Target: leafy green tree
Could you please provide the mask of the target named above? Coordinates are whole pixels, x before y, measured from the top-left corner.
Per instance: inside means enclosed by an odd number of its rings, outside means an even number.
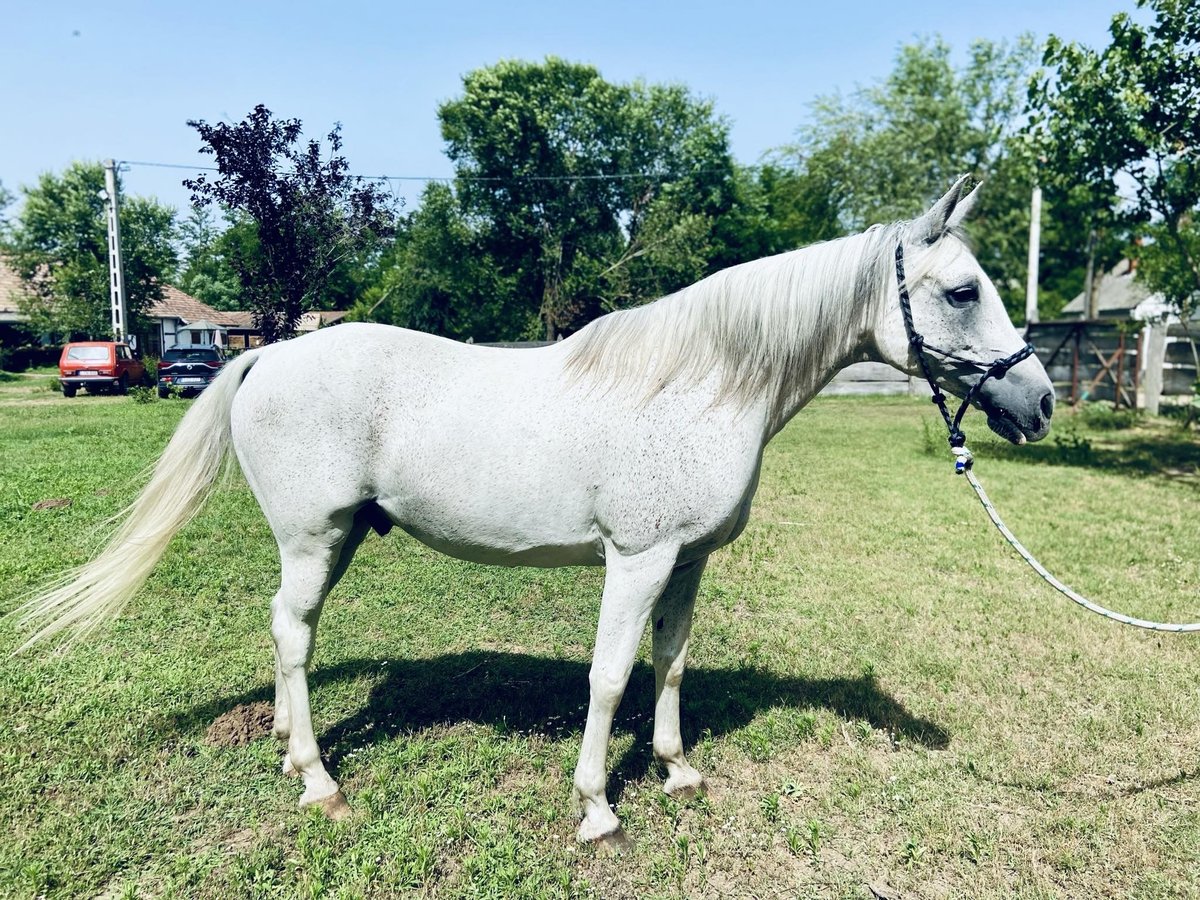
[[[1036,57],[1033,40],[1026,35],[1013,44],[981,40],[972,43],[965,66],[955,67],[949,46],[938,38],[901,46],[893,72],[882,82],[846,95],[823,96],[812,104],[812,121],[801,129],[798,141],[778,154],[778,162],[790,161],[800,179],[789,184],[796,220],[823,225],[803,230],[825,236],[855,232],[875,223],[912,217],[937,198],[958,175],[966,171],[987,182],[977,213],[968,227],[977,239],[980,260],[996,282],[1012,310],[1022,308],[1030,189],[1034,178],[1030,157],[1016,144],[1028,75]]]
[[[716,253],[711,262],[712,268],[719,268],[795,249],[815,242],[834,239],[845,233],[838,222],[839,198],[837,187],[823,178],[823,173],[813,167],[799,168],[789,164],[785,159],[777,159],[759,167],[738,166],[733,181],[733,200],[729,210],[716,221],[714,236]]]
[[[111,336],[110,296],[104,199],[105,177],[101,163],[74,163],[60,175],[44,173],[33,187],[23,187],[24,203],[9,232],[7,252],[11,263],[29,289],[20,302],[33,330],[98,338]],[[162,285],[170,281],[176,268],[175,210],[143,197],[122,197],[120,216],[127,312],[131,333],[145,328],[144,315],[149,306],[161,297]]]
[[[248,255],[256,250],[257,242],[254,224],[247,218],[220,226],[210,206],[192,207],[188,217],[179,224],[181,250],[184,263],[178,285],[182,290],[216,309],[223,310],[236,310],[241,308],[241,282],[229,259],[238,251],[229,249],[234,245],[240,245],[242,254]]]
[[[370,253],[394,233],[395,215],[392,199],[383,188],[351,175],[341,149],[340,125],[327,134],[328,156],[318,140],[300,144],[302,124],[298,119],[276,119],[268,108],[258,104],[243,122],[234,124],[188,121],[205,143],[199,152],[214,156],[220,173],[212,179],[206,173],[184,181],[197,208],[216,203],[231,217],[235,227],[245,220],[253,223],[253,240],[230,240],[224,244],[225,259],[238,277],[241,300],[249,307],[266,343],[290,337],[304,311],[319,307],[333,275],[341,264]]]
[[[728,153],[726,125],[714,116],[711,104],[694,98],[683,86],[609,84],[593,67],[550,58],[543,63],[508,61],[467,73],[462,96],[438,109],[448,153],[456,168],[455,192],[468,228],[479,238],[477,245],[525,302],[520,330],[552,339],[608,309],[646,300],[706,272],[714,219],[731,207],[733,165]],[[508,320],[496,332],[513,332],[518,323]]]
[[[0,244],[2,244],[8,232],[10,225],[7,212],[8,208],[15,200],[15,196],[3,186],[3,182],[0,182]]]
[[[425,189],[419,209],[404,218],[393,246],[381,262],[378,281],[365,290],[351,310],[350,319],[389,322],[458,339],[515,340],[525,336],[529,312],[520,305],[512,276],[503,275],[482,244],[481,235],[469,225],[450,186],[433,182]]]
[[[1141,278],[1176,308],[1185,326],[1200,301],[1200,232],[1196,223],[1200,200],[1200,116],[1196,115],[1200,86],[1200,6],[1190,0],[1139,0],[1138,7],[1152,11],[1154,20],[1144,25],[1126,13],[1114,15],[1110,26],[1111,44],[1101,51],[1050,37],[1042,60],[1047,69],[1031,82],[1029,136],[1046,159],[1045,177],[1059,185],[1071,185],[1094,215],[1115,223],[1125,223],[1143,237]],[[1132,185],[1133,197],[1120,197],[1121,185]]]

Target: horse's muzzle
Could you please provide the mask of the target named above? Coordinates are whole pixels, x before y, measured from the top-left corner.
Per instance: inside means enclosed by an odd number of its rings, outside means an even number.
[[[980,389],[977,406],[987,414],[988,427],[998,435],[1018,445],[1041,440],[1049,431],[1055,403],[1053,386],[1040,363],[1034,356],[1014,367],[1001,378],[990,378]]]

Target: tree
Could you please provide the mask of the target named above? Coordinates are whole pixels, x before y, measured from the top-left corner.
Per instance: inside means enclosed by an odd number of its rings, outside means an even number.
[[[971,45],[965,66],[955,68],[949,46],[938,38],[901,46],[893,72],[882,82],[847,95],[820,96],[812,105],[812,121],[800,130],[798,142],[777,153],[777,163],[791,162],[797,174],[788,186],[798,220],[824,224],[813,230],[827,237],[859,231],[873,223],[908,218],[925,208],[965,171],[987,182],[979,207],[968,227],[978,239],[979,258],[1013,311],[1022,307],[1029,197],[1033,176],[1031,161],[1017,145],[1025,88],[1035,55],[1033,40],[1026,35],[1012,45],[980,39]]]
[[[188,218],[179,224],[180,242],[184,264],[178,285],[182,290],[214,308],[221,310],[237,310],[241,308],[241,281],[229,260],[237,251],[231,248],[240,246],[245,257],[256,251],[257,245],[254,223],[247,217],[231,223],[226,222],[224,229],[217,223],[211,206],[192,207]]]
[[[1140,277],[1174,306],[1186,328],[1200,300],[1200,226],[1196,223],[1200,202],[1200,119],[1195,112],[1200,91],[1200,7],[1189,0],[1139,0],[1138,7],[1153,11],[1154,21],[1143,25],[1124,12],[1113,17],[1110,27],[1111,43],[1102,52],[1051,36],[1046,46],[1043,71],[1032,81],[1029,96],[1031,118],[1027,133],[1045,159],[1045,176],[1059,185],[1072,185],[1098,217],[1125,224],[1142,236]],[[1119,192],[1122,185],[1133,185],[1133,197],[1123,198]]]
[[[239,279],[242,302],[248,305],[267,343],[291,336],[303,312],[320,306],[321,295],[339,264],[373,249],[394,233],[395,215],[392,199],[382,187],[351,175],[345,158],[338,154],[342,146],[339,124],[327,134],[328,158],[317,140],[299,145],[303,124],[297,119],[275,119],[269,109],[258,104],[242,123],[232,124],[188,121],[205,143],[200,152],[214,157],[220,174],[212,179],[206,173],[184,181],[196,208],[216,203],[232,217],[235,227],[243,220],[253,223],[253,240],[229,241],[225,247],[228,263]]]
[[[467,221],[450,186],[433,182],[425,190],[419,208],[403,220],[395,242],[379,266],[380,276],[377,282],[366,289],[351,311],[351,319],[394,322],[413,328],[458,339],[477,338],[512,341],[524,337],[528,323],[528,311],[519,301],[513,278],[505,276],[482,245],[482,237]]]
[[[714,116],[711,104],[694,98],[683,86],[609,84],[593,67],[550,58],[543,63],[507,61],[466,74],[463,96],[442,105],[438,112],[449,156],[456,166],[455,194],[466,226],[479,238],[473,245],[488,255],[500,276],[525,300],[524,332],[552,338],[574,329],[603,311],[649,299],[706,273],[714,218],[730,208],[732,172],[725,124]]]
[[[4,187],[3,183],[0,181],[0,243],[3,243],[10,227],[7,210],[15,199],[14,195]]]
[[[714,237],[717,248],[710,266],[719,268],[795,249],[816,242],[834,239],[845,234],[838,221],[840,200],[836,188],[822,178],[820,172],[793,166],[783,159],[776,159],[756,167],[738,166],[733,177],[733,200],[729,210],[715,221]]]
[[[74,336],[111,337],[111,315],[103,168],[99,163],[73,163],[62,175],[42,174],[33,188],[22,188],[25,203],[12,226],[8,241],[9,260],[28,288],[20,303],[34,330]],[[119,208],[129,332],[143,331],[145,310],[161,297],[162,285],[172,279],[177,261],[174,245],[175,211],[146,198],[124,197]]]

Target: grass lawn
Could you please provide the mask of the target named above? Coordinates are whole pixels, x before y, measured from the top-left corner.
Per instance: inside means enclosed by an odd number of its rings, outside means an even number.
[[[709,778],[710,796],[682,805],[665,797],[650,748],[653,677],[645,645],[615,726],[609,792],[637,848],[618,860],[577,845],[569,800],[584,711],[602,571],[484,568],[444,558],[403,536],[369,537],[326,607],[310,682],[319,742],[358,816],[337,826],[295,808],[300,785],[278,773],[281,750],[263,727],[274,689],[267,604],[277,585],[276,549],[249,490],[235,478],[180,535],[131,609],[89,646],[65,656],[9,658],[19,640],[10,621],[0,624],[0,896],[346,897],[411,895],[493,897],[871,897],[867,885],[908,897],[1200,897],[1200,705],[1197,701],[1198,638],[1137,632],[1084,613],[1039,582],[994,532],[966,484],[954,478],[931,405],[903,398],[816,400],[770,445],[754,514],[741,540],[714,555],[701,588],[682,713],[690,761]],[[981,479],[1012,528],[1051,570],[1081,591],[1135,616],[1200,620],[1200,444],[1165,421],[1106,431],[1104,418],[1061,415],[1053,438],[1027,449],[999,445],[976,413],[966,419]],[[0,381],[0,612],[44,577],[96,550],[104,521],[129,501],[189,402],[56,395],[45,374]]]

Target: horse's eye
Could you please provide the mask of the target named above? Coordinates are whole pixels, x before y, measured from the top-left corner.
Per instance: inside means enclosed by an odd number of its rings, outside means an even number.
[[[947,296],[952,305],[959,307],[978,302],[979,298],[979,291],[977,285],[967,285],[949,291]]]

